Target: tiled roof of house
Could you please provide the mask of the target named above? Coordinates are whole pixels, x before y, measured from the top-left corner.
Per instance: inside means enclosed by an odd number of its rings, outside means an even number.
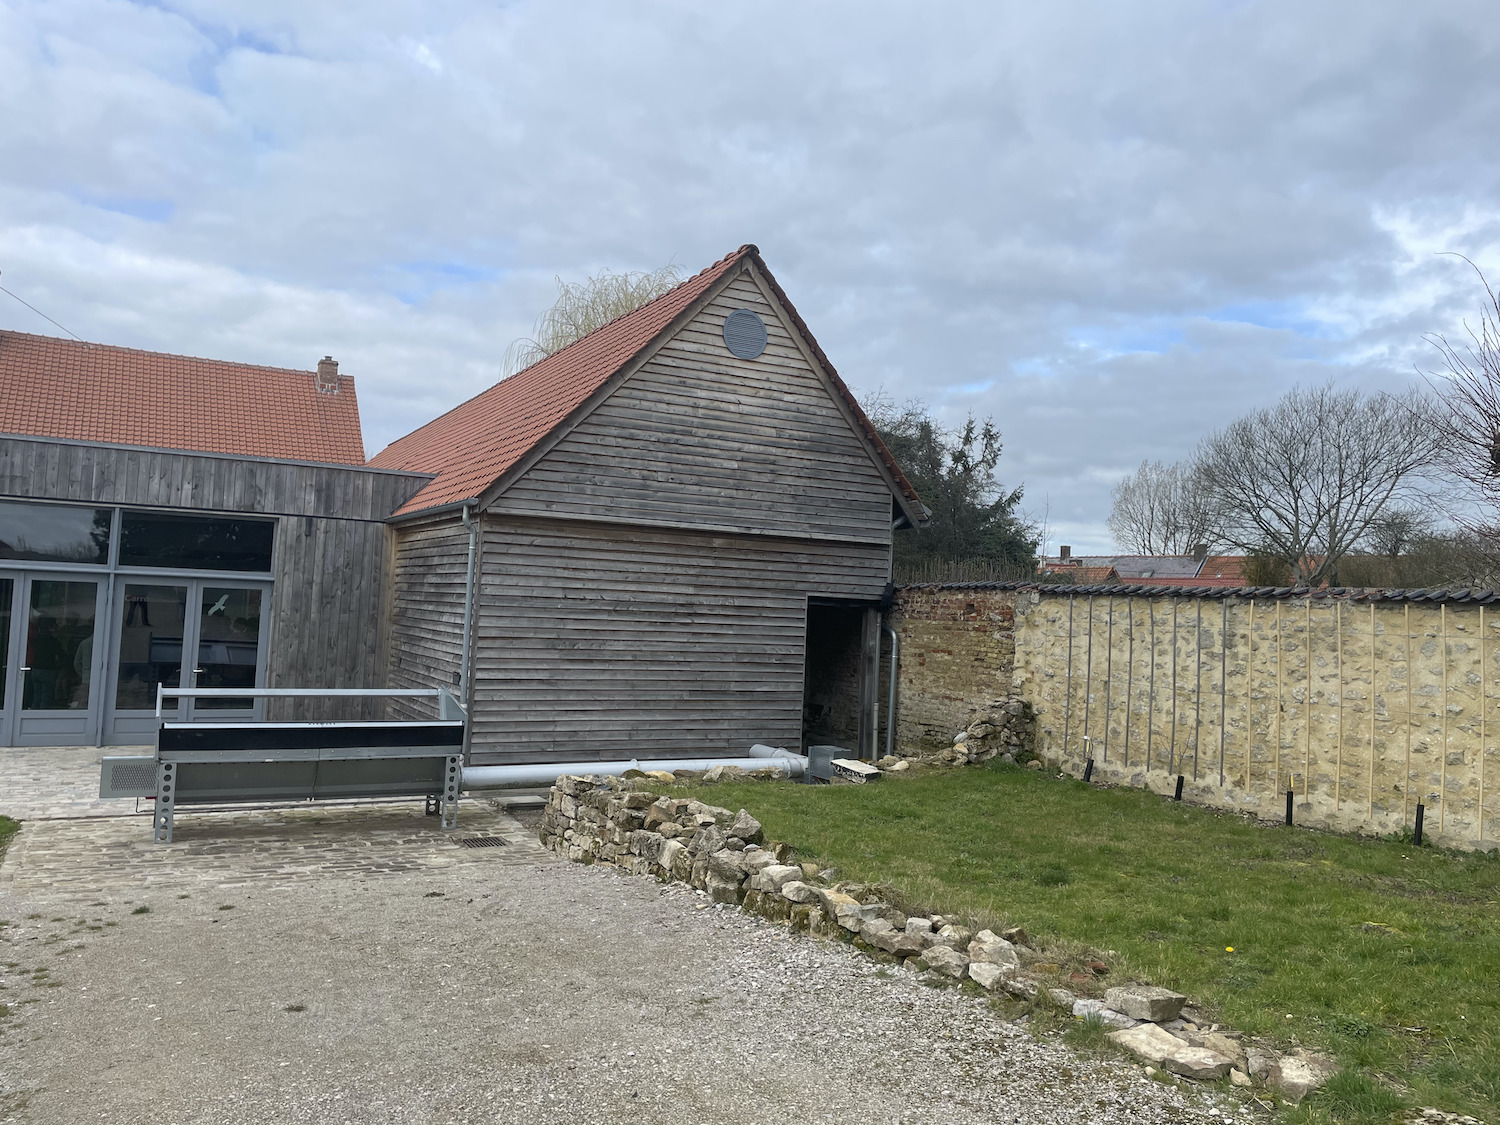
[[[907,499],[920,510],[918,496],[863,413],[765,267],[755,246],[747,244],[659,297],[496,384],[386,448],[369,462],[373,466],[436,473],[437,477],[395,513],[405,515],[478,498],[667,329],[719,280],[748,258],[754,261],[775,291]]]
[[[337,393],[319,392],[313,372],[187,357],[8,331],[0,332],[0,433],[264,457],[361,465],[365,457],[353,377],[339,375]]]
[[[1119,580],[1120,576],[1113,566],[1080,566],[1072,567],[1063,572],[1072,578],[1076,584],[1101,584]]]
[[[911,583],[897,588],[902,590],[1005,591],[1027,591],[1050,597],[1110,596],[1115,597],[1142,596],[1213,600],[1234,599],[1300,599],[1439,604],[1500,604],[1500,591],[1483,588],[1446,587],[1416,588],[1334,587],[1263,587],[1160,584],[1156,585],[1138,582],[1086,585],[1056,584],[1024,580],[996,581],[933,583]],[[1163,585],[1171,592],[1162,592]]]
[[[1166,555],[1162,556],[1142,555],[1083,556],[1074,555],[1068,558],[1054,557],[1041,559],[1041,566],[1044,571],[1060,574],[1070,573],[1080,567],[1113,567],[1122,580],[1142,578],[1191,578],[1199,572],[1201,560],[1194,555]]]
[[[1102,567],[1113,568],[1119,581],[1150,586],[1205,587],[1245,587],[1244,556],[1208,556],[1201,558],[1190,555],[1151,556],[1147,555],[1075,556],[1067,558],[1054,557],[1042,559],[1040,569],[1045,573],[1060,576],[1072,576],[1075,584],[1103,581],[1086,575]]]

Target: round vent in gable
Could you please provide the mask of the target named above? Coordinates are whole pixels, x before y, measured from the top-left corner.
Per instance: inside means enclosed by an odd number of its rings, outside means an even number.
[[[767,329],[760,317],[750,310],[740,309],[729,314],[724,323],[723,334],[726,345],[732,354],[742,359],[749,360],[756,358],[764,351],[767,341]]]

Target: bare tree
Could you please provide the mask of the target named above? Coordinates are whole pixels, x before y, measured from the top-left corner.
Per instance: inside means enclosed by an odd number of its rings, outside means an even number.
[[[1149,555],[1190,554],[1200,545],[1213,545],[1219,537],[1214,527],[1214,513],[1192,464],[1143,461],[1135,473],[1121,480],[1114,488],[1108,526],[1118,546],[1127,551]]]
[[[1331,384],[1309,390],[1295,389],[1270,408],[1255,411],[1204,439],[1195,462],[1227,543],[1284,561],[1300,582],[1316,585],[1336,578],[1339,560],[1368,534],[1374,521],[1414,493],[1420,471],[1433,461],[1437,436],[1415,391],[1399,396],[1361,394],[1358,390],[1337,390]]]
[[[1373,555],[1387,559],[1395,559],[1406,554],[1417,542],[1432,538],[1436,530],[1436,520],[1427,510],[1411,507],[1398,507],[1392,506],[1372,520],[1360,546]]]
[[[606,271],[573,285],[556,277],[559,292],[556,302],[536,320],[533,329],[533,337],[514,341],[506,351],[502,378],[530,366],[616,319],[640,307],[676,286],[682,279],[682,270],[670,263],[653,272],[629,272],[618,274]]]
[[[1462,520],[1487,539],[1500,543],[1500,528],[1494,527],[1496,509],[1500,509],[1500,299],[1475,264],[1465,258],[1477,273],[1485,294],[1477,329],[1465,322],[1469,342],[1456,346],[1439,333],[1425,337],[1437,348],[1443,361],[1443,370],[1427,374],[1438,400],[1432,416],[1442,438],[1442,468],[1468,486],[1472,498],[1479,501],[1491,514],[1484,521]]]

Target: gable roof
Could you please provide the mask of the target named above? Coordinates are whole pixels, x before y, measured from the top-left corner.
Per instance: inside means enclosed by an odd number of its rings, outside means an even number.
[[[617,375],[706,298],[718,283],[753,262],[764,276],[892,480],[906,508],[922,513],[920,499],[846,385],[841,380],[752,245],[748,243],[673,289],[493,386],[387,447],[369,462],[372,466],[435,473],[437,477],[397,511],[398,517],[475,500],[508,473]]]
[[[0,433],[138,446],[354,465],[364,464],[362,433],[353,377],[338,376],[337,392],[319,392],[312,372],[203,359],[8,331],[0,332]]]

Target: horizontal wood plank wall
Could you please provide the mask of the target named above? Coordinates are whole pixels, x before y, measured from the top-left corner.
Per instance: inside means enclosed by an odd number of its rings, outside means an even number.
[[[279,521],[273,563],[274,579],[267,687],[384,688],[387,672],[381,624],[389,526],[363,521],[286,517]],[[272,721],[326,721],[344,719],[378,719],[385,715],[381,700],[272,700],[266,715]]]
[[[16,437],[0,437],[0,496],[105,504],[132,505],[274,515],[294,515],[378,521],[384,519],[431,479],[425,475],[350,466],[256,460],[248,458]]]
[[[392,579],[388,686],[401,689],[445,687],[455,691],[462,658],[462,632],[468,536],[459,516],[397,526]],[[425,700],[413,702],[393,700],[386,711],[391,718],[432,718],[433,704]]]
[[[888,546],[667,531],[548,520],[486,517],[475,655],[473,761],[480,763],[697,756],[742,756],[754,742],[800,747],[805,616],[808,596],[876,599],[889,579]],[[463,561],[460,546],[452,543],[442,557]]]
[[[509,514],[541,514],[754,531],[889,543],[892,514],[891,493],[864,446],[751,277],[741,275],[658,351],[655,356],[498,499],[492,510]],[[725,317],[740,307],[756,311],[768,326],[768,347],[757,360],[740,360],[729,352],[721,335]]]

